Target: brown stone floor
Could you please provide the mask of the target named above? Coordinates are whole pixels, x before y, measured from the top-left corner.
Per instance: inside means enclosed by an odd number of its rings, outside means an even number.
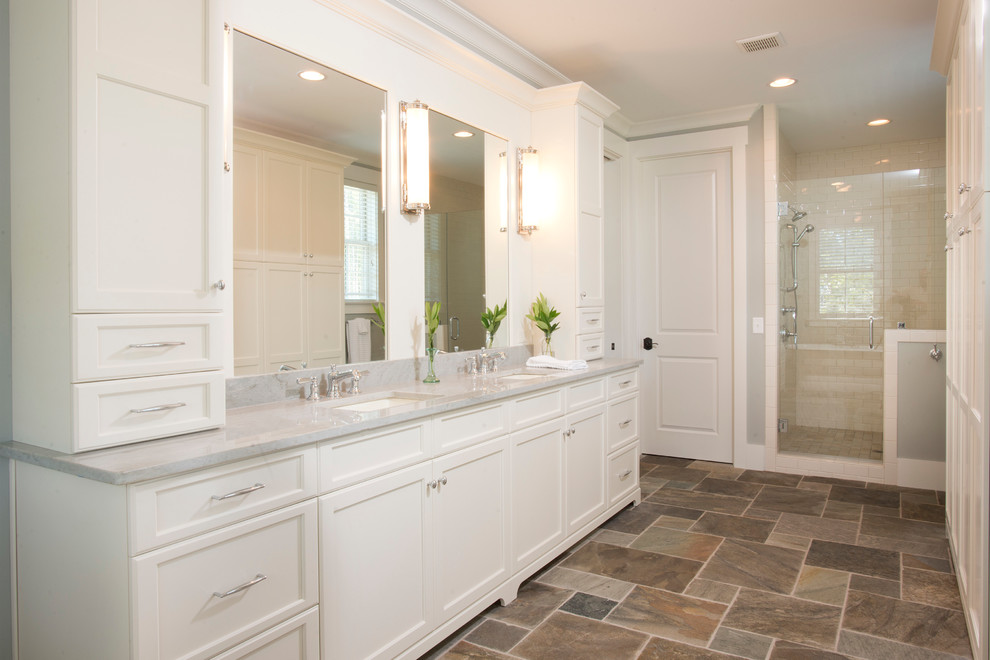
[[[845,429],[792,426],[787,433],[778,433],[778,451],[783,452],[863,459],[878,461],[883,461],[883,434],[879,432],[859,431]]]
[[[493,606],[425,657],[448,660],[469,659],[584,660],[741,658],[850,658],[922,660],[970,656],[969,642],[945,536],[944,493],[778,473],[747,471],[720,464],[644,455],[641,464],[642,505],[621,511],[563,557],[524,585],[513,603],[505,607]]]

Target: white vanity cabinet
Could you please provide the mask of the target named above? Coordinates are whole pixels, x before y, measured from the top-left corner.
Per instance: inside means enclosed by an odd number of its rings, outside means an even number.
[[[189,344],[168,320],[156,332],[145,316],[179,313],[200,315],[192,322],[216,333],[218,325],[210,317],[223,310],[226,273],[220,271],[221,181],[223,174],[222,109],[223,26],[217,0],[195,0],[173,3],[148,0],[12,0],[11,5],[11,133],[13,318],[14,435],[18,441],[69,453],[219,426],[224,418],[220,357],[184,354]],[[156,361],[159,367],[147,376],[195,372],[206,401],[178,400],[167,394],[152,405],[123,405],[117,418],[102,417],[97,425],[81,423],[73,409],[74,401],[93,395],[93,380],[106,380],[99,394],[120,401],[155,386],[121,379]],[[130,315],[116,374],[97,371],[81,377],[72,370],[102,347],[74,329],[76,325],[98,325],[97,314]],[[115,440],[108,443],[93,435],[95,429],[112,429]],[[197,407],[197,414],[183,414],[182,407]]]
[[[533,112],[533,139],[540,152],[541,167],[567,174],[556,181],[553,202],[554,216],[540,226],[540,241],[534,241],[533,280],[547,283],[542,291],[561,314],[561,326],[554,335],[554,348],[559,357],[592,360],[604,357],[604,189],[604,120],[617,110],[616,106],[582,82],[546,90],[537,110]],[[560,277],[561,273],[573,273],[573,277]]]
[[[611,384],[636,382],[632,370],[612,376],[591,374],[556,385],[553,378],[516,395],[505,393],[380,427],[359,430],[294,449],[127,485],[112,485],[15,460],[12,474],[18,656],[22,660],[68,657],[98,660],[236,658],[295,660],[314,658],[417,658],[496,601],[511,602],[521,584],[629,503],[638,502],[639,439],[620,423],[636,393],[624,388],[609,396]],[[129,447],[109,460],[133,465],[142,448]],[[161,451],[150,445],[147,459],[157,466]],[[320,412],[302,402],[294,412]],[[249,417],[256,424],[264,410],[254,410]],[[285,408],[274,408],[270,414],[288,416]]]

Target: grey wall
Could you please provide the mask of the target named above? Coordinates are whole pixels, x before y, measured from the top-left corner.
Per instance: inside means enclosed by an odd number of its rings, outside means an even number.
[[[11,281],[10,258],[10,187],[9,102],[9,35],[9,0],[0,0],[0,61],[5,63],[0,69],[0,239],[0,441],[12,440],[11,341]],[[0,459],[0,658],[12,658],[10,557],[9,516],[9,480],[8,461]]]
[[[748,444],[765,445],[766,368],[765,335],[752,333],[752,318],[765,316],[764,285],[765,270],[764,251],[764,112],[761,107],[748,122],[748,143],[746,151],[747,221],[747,244],[746,271],[747,306],[747,438]]]
[[[942,343],[937,344],[943,352],[943,358],[937,362],[928,355],[933,345],[926,343],[900,342],[897,347],[897,457],[901,458],[944,462],[946,458],[946,413],[945,380],[946,362],[945,355],[946,345]]]

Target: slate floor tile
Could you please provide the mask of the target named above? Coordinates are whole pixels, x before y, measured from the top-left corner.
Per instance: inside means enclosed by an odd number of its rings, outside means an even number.
[[[488,614],[489,618],[527,628],[534,628],[568,599],[572,595],[571,591],[533,581],[522,586],[515,600],[506,606],[493,609]]]
[[[697,576],[703,579],[784,594],[790,593],[799,575],[804,557],[804,553],[800,551],[727,538]]]
[[[466,641],[461,641],[442,656],[446,660],[511,660],[510,656],[472,644]]]
[[[869,536],[894,538],[905,541],[925,543],[935,541],[940,541],[946,537],[945,525],[941,524],[866,514],[864,513],[860,528],[861,534]]]
[[[883,579],[856,574],[852,574],[850,580],[849,589],[895,598],[901,598],[901,584],[899,581]]]
[[[746,470],[738,468],[729,463],[722,463],[707,461],[696,460],[689,466],[694,469],[707,470],[713,474],[711,475],[726,479],[735,479]]]
[[[651,477],[657,477],[665,479],[671,482],[675,482],[688,483],[692,485],[696,485],[709,476],[710,472],[701,470],[693,469],[689,467],[680,467],[660,465],[651,472]]]
[[[648,643],[637,660],[731,660],[734,656],[727,655],[722,653],[653,636]]]
[[[732,628],[826,649],[834,648],[842,612],[842,608],[759,591],[743,589],[738,596],[723,620],[722,625]]]
[[[829,494],[829,499],[854,504],[877,506],[888,508],[900,508],[900,496],[898,492],[855,487],[835,485]]]
[[[696,485],[694,491],[713,493],[737,497],[752,498],[756,496],[762,488],[761,484],[743,482],[721,478],[721,474],[717,474],[705,479]]]
[[[673,457],[660,456],[648,454],[643,454],[641,458],[642,461],[655,465],[666,465],[678,467],[686,467],[693,463],[693,459],[689,459]]]
[[[945,514],[945,508],[937,504],[930,504],[911,502],[902,502],[901,511],[902,517],[907,519],[927,522],[944,524],[946,519]]]
[[[653,524],[663,512],[660,508],[647,502],[643,502],[639,505],[625,508],[601,526],[605,529],[630,534],[639,534]]]
[[[751,470],[748,470],[738,477],[738,481],[774,485],[778,486],[795,487],[799,484],[802,478],[800,475],[793,475],[775,472],[771,472]]]
[[[530,660],[601,660],[604,656],[616,660],[634,660],[648,636],[624,628],[562,612],[553,615],[512,650],[513,655]]]
[[[861,519],[863,509],[862,505],[834,500],[829,500],[822,515],[824,518],[857,522]]]
[[[941,652],[877,637],[858,633],[844,629],[840,633],[837,650],[842,653],[846,653],[853,657],[875,660],[958,660],[960,656]]]
[[[604,618],[619,602],[612,600],[589,594],[579,592],[574,594],[571,598],[560,607],[560,610],[574,614],[600,620]]]
[[[837,653],[816,649],[803,645],[785,641],[777,641],[768,660],[849,660],[847,656]]]
[[[764,487],[758,496],[753,500],[753,507],[785,512],[819,516],[824,509],[828,494],[822,492],[802,490],[793,488],[785,488],[769,485]]]
[[[654,524],[654,527],[662,527],[684,531],[688,529],[694,524],[694,520],[664,515],[659,518]]]
[[[907,554],[902,554],[902,563],[905,568],[910,568],[930,570],[945,573],[952,573],[952,568],[951,562],[946,559],[940,559],[929,557]]]
[[[794,595],[799,597],[818,602],[839,606],[844,604],[850,577],[850,573],[806,565],[802,570],[794,590]]]
[[[896,641],[954,654],[969,654],[969,643],[965,620],[962,612],[855,591],[850,591],[845,610],[842,628]]]
[[[592,542],[562,562],[561,567],[593,573],[628,582],[679,592],[683,591],[701,568],[702,563],[686,559],[630,548],[625,548]]]
[[[606,621],[668,639],[705,645],[715,632],[726,609],[724,605],[656,589],[636,587],[616,609],[606,617]]]
[[[673,489],[661,489],[649,497],[647,503],[652,503],[682,508],[739,515],[750,505],[750,500],[741,498],[715,494]]]
[[[654,526],[636,538],[630,547],[637,549],[669,555],[702,562],[706,561],[722,542],[721,537]]]
[[[772,533],[766,542],[769,545],[797,550],[806,551],[810,545],[811,539],[807,537],[802,537]]]
[[[866,488],[866,482],[827,477],[807,475],[802,477],[802,483],[809,482],[848,487],[862,488]]]
[[[813,540],[805,560],[807,565],[861,574],[893,580],[900,579],[900,555],[896,552],[818,540]]]
[[[466,636],[465,640],[477,645],[498,651],[507,652],[529,633],[529,629],[520,627],[495,620],[489,619],[483,622]]]
[[[851,544],[855,544],[858,535],[859,525],[851,521],[831,520],[822,517],[788,513],[783,513],[774,528],[774,533],[786,534],[791,535]]]
[[[691,531],[725,537],[760,542],[765,541],[774,528],[775,522],[707,512],[692,526]]]
[[[684,593],[688,595],[725,604],[730,604],[740,589],[737,586],[696,578],[687,588]]]
[[[946,540],[927,542],[911,541],[889,536],[872,536],[860,533],[857,545],[874,548],[941,559],[949,559],[949,548]]]
[[[605,528],[594,533],[591,537],[594,540],[603,543],[626,547],[639,537],[635,534],[631,534],[617,531]]]
[[[708,647],[710,648],[753,660],[763,660],[767,655],[773,643],[773,638],[724,627],[720,627]]]
[[[901,598],[907,600],[950,609],[962,610],[956,578],[954,575],[923,570],[904,568],[902,574],[902,581]]]
[[[635,587],[632,583],[613,579],[608,577],[582,571],[578,571],[558,566],[543,574],[537,579],[542,583],[573,591],[578,591],[617,601],[621,600]]]

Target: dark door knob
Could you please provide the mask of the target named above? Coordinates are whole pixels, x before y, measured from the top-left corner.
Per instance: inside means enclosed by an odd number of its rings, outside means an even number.
[[[643,339],[643,348],[646,350],[652,350],[655,346],[654,342],[651,337],[647,337]]]

